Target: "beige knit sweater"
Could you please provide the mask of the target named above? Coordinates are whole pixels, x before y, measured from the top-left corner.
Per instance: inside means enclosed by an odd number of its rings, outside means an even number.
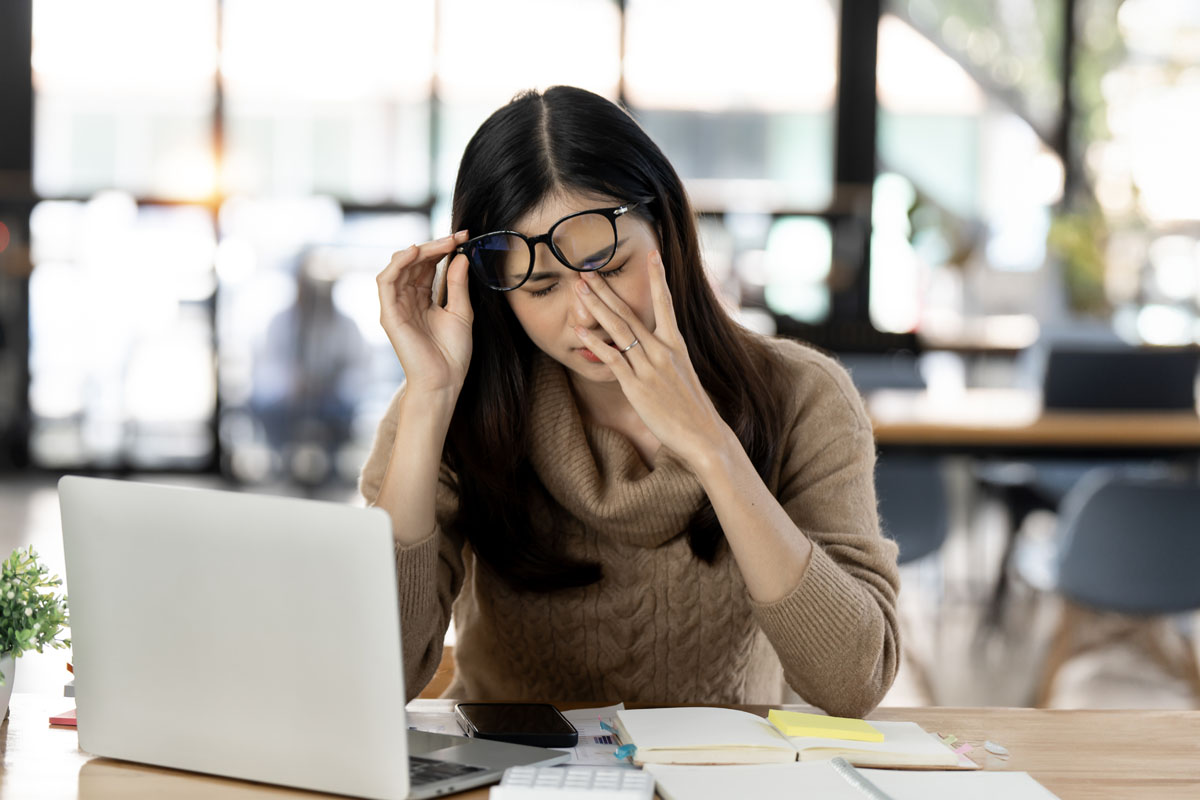
[[[457,634],[455,681],[444,694],[461,699],[676,703],[777,703],[783,698],[783,678],[803,699],[836,715],[862,716],[878,703],[892,682],[900,659],[895,600],[898,584],[895,545],[880,534],[873,487],[874,446],[871,426],[848,375],[832,360],[796,342],[776,340],[772,347],[795,386],[783,445],[767,484],[794,521],[815,545],[809,566],[794,591],[778,602],[763,605],[751,599],[727,547],[712,566],[693,557],[682,531],[704,495],[696,478],[664,447],[650,470],[622,434],[581,421],[563,367],[540,355],[534,375],[532,464],[547,493],[573,519],[555,532],[568,553],[601,563],[604,577],[595,585],[548,594],[515,591],[477,564],[471,550],[441,527],[455,509],[456,497],[443,480],[438,497],[438,531],[417,545],[398,549],[396,559],[408,694],[414,697],[434,675],[452,610]],[[399,391],[380,425],[359,485],[368,503],[376,498],[396,433]],[[546,509],[534,508],[534,525],[550,525]]]

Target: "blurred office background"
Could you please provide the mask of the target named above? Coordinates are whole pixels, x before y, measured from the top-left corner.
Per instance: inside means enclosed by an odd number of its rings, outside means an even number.
[[[403,374],[378,323],[374,276],[396,249],[449,232],[449,205],[459,155],[480,121],[520,89],[566,82],[624,103],[675,163],[699,209],[708,268],[736,313],[751,328],[805,339],[852,362],[860,356],[910,361],[929,387],[1004,386],[1022,379],[1022,356],[1051,334],[1074,333],[1141,346],[1194,347],[1200,331],[1200,5],[1184,0],[516,0],[13,0],[0,5],[0,461],[18,528],[47,522],[52,511],[23,501],[64,472],[135,475],[348,498],[378,419]],[[925,563],[912,581],[917,623],[981,599],[979,573],[995,567],[996,549],[974,541],[993,520],[975,510],[951,513],[954,534],[932,579]],[[914,636],[954,680],[923,701],[1017,703],[1027,686],[989,695],[1002,670],[972,681],[947,652],[983,648],[964,624],[961,637],[928,627]],[[951,488],[971,484],[971,463],[942,464]]]

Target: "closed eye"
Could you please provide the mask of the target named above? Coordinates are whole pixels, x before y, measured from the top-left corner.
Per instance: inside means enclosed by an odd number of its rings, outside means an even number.
[[[614,277],[622,272],[626,268],[628,261],[615,268],[603,271],[599,271],[598,274],[603,278],[609,278]]]
[[[538,298],[546,296],[558,286],[558,282],[554,282],[540,289],[532,289],[526,290],[528,295],[534,298]],[[624,271],[628,262],[625,262],[615,268],[597,272],[601,277],[606,279],[614,277]]]

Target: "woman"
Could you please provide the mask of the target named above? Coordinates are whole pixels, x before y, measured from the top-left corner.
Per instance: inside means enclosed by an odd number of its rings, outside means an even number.
[[[863,715],[877,704],[894,678],[898,660],[896,547],[879,533],[872,478],[874,449],[871,427],[848,376],[833,361],[797,343],[761,338],[739,327],[723,312],[703,273],[694,218],[680,180],[662,153],[626,113],[598,95],[566,86],[520,95],[485,121],[464,151],[453,201],[453,235],[396,253],[378,278],[382,323],[407,374],[382,423],[360,484],[367,501],[390,512],[395,536],[407,686],[414,696],[434,674],[452,607],[457,628],[456,675],[446,695],[470,699],[738,703],[781,701],[784,680],[807,701],[835,714]],[[448,255],[444,305],[432,302],[436,265]]]

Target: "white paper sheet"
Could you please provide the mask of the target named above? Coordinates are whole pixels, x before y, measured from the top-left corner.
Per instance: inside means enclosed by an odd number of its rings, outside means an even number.
[[[829,761],[738,766],[709,766],[647,765],[645,770],[655,776],[660,796],[667,800],[725,800],[732,797],[785,798],[796,800],[863,800],[863,795],[840,776]],[[1056,796],[1025,772],[983,771],[909,771],[862,769],[858,772],[894,800],[1056,800]]]

